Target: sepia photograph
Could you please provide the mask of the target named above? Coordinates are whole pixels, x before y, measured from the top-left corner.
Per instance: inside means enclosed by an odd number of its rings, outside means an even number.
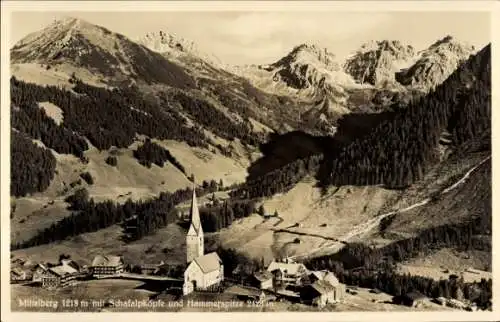
[[[233,2],[233,10],[193,4],[186,10],[161,7],[156,11],[118,9],[120,2],[89,12],[82,1],[79,10],[50,7],[40,10],[10,10],[8,24],[2,26],[2,94],[2,275],[2,311],[47,313],[126,312],[356,312],[474,314],[493,313],[492,118],[492,10],[481,10],[395,10],[287,10],[287,4],[257,11]]]

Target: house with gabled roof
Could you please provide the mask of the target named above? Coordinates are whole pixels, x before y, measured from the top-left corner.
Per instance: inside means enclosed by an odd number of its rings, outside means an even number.
[[[35,282],[42,282],[42,278],[46,273],[49,269],[49,268],[46,264],[42,263],[38,263],[34,268],[33,270],[33,274],[32,281]]]
[[[313,283],[317,281],[326,281],[330,283],[331,285],[335,286],[340,285],[340,283],[336,276],[331,272],[327,270],[323,270],[319,271],[311,271],[309,275],[309,279],[311,283]]]
[[[253,274],[252,277],[253,282],[262,290],[267,289],[272,289],[273,287],[273,274],[267,271],[260,271]]]
[[[300,263],[296,263],[286,260],[283,262],[275,261],[271,262],[267,269],[267,271],[273,274],[273,278],[282,286],[291,285],[300,285],[303,277],[307,276],[308,271],[304,264]]]
[[[121,256],[108,255],[108,256],[101,255],[97,255],[93,260],[90,269],[94,277],[99,278],[118,274],[123,273],[124,269],[124,262]]]
[[[73,284],[80,275],[79,270],[70,265],[64,263],[58,266],[51,267],[42,275],[41,279],[42,287],[47,288],[52,288],[63,287],[68,285]]]
[[[17,283],[26,281],[30,279],[29,272],[21,267],[12,267],[10,273],[10,279],[11,283]]]
[[[335,286],[324,280],[317,280],[310,284],[303,287],[300,292],[300,296],[303,303],[315,305],[321,307],[332,303],[336,303],[342,299],[343,295],[341,288]]]

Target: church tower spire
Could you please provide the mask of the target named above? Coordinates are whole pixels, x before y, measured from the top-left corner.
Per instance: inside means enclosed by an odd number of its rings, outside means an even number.
[[[187,263],[189,263],[196,258],[204,255],[204,236],[199,213],[199,210],[196,197],[196,187],[193,182],[193,192],[191,205],[190,212],[190,218],[191,222],[186,238],[186,247]]]

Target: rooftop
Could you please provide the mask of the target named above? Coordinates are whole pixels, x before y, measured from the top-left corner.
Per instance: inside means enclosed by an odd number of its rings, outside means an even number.
[[[206,254],[197,258],[194,260],[204,273],[213,272],[211,271],[219,270],[221,265],[222,265],[222,262],[220,258],[216,252],[211,252],[213,253]]]
[[[295,275],[296,275],[308,272],[306,268],[303,264],[299,263],[286,263],[273,261],[273,263],[272,261],[267,269],[268,272],[272,272],[276,270],[279,270],[286,273],[286,274]]]
[[[114,255],[109,256],[97,255],[92,262],[92,266],[117,266],[123,264],[123,260],[121,256],[112,256]]]
[[[64,276],[69,274],[73,274],[78,273],[78,270],[77,270],[71,266],[67,265],[61,265],[48,269],[59,276],[63,277]]]

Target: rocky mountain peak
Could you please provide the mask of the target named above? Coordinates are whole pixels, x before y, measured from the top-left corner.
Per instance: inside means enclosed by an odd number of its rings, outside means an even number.
[[[332,71],[337,71],[340,69],[340,65],[338,63],[334,54],[330,52],[327,48],[322,48],[316,44],[310,43],[303,43],[293,48],[288,54],[278,61],[271,65],[271,66],[275,68],[288,66],[293,65],[321,65],[322,67]]]
[[[382,40],[380,41],[372,41],[362,44],[358,50],[348,58],[344,65],[344,70],[354,78],[358,82],[362,84],[367,83],[373,85],[394,81],[394,75],[396,71],[400,69],[402,65],[409,65],[415,55],[415,49],[410,45],[406,45],[397,40]]]
[[[192,41],[185,39],[174,34],[163,30],[152,32],[150,32],[136,40],[140,44],[151,50],[171,58],[175,58],[180,56],[185,55],[201,59],[210,64],[216,66],[222,66],[222,63],[219,58],[212,54],[206,53],[200,50],[198,46]]]
[[[396,75],[397,81],[406,86],[410,86],[416,88],[426,91],[431,88],[441,83],[455,70],[471,56],[475,51],[474,46],[461,42],[449,35],[436,41],[426,49],[420,52],[420,57],[412,66],[407,69],[403,70]]]
[[[197,52],[199,50],[194,43],[183,38],[177,36],[171,33],[161,30],[154,32],[150,32],[138,39],[138,42],[152,50],[161,53],[165,53],[174,50],[187,53],[193,52]]]

